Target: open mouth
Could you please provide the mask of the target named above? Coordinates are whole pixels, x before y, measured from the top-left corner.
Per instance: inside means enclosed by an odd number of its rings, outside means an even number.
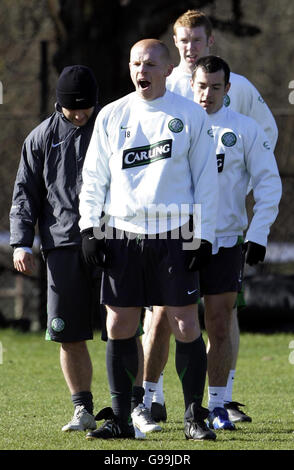
[[[138,84],[139,84],[140,89],[144,90],[148,89],[151,83],[149,81],[145,80],[139,80]]]

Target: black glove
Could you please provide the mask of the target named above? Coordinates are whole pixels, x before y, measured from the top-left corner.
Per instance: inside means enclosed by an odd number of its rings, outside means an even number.
[[[97,239],[94,235],[93,228],[89,228],[81,232],[82,240],[82,250],[84,258],[87,264],[92,265],[103,267],[108,267],[109,258],[107,255],[107,249],[105,243],[105,239]]]
[[[190,250],[188,253],[188,257],[187,270],[191,272],[197,271],[199,270],[208,264],[211,258],[212,254],[212,244],[209,242],[205,240],[201,240],[200,246],[198,249],[194,250]]]
[[[266,248],[263,246],[254,242],[245,242],[244,248],[245,246],[246,258],[246,263],[251,266],[256,264],[259,262],[263,262],[265,257],[266,252]]]

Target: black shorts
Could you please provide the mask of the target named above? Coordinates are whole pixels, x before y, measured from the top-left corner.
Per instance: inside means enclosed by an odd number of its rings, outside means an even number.
[[[93,274],[84,261],[79,247],[65,247],[51,250],[47,252],[45,257],[47,266],[47,331],[46,338],[53,341],[62,342],[73,342],[93,339],[93,322],[94,294],[95,284]]]
[[[221,247],[217,254],[213,255],[208,266],[200,270],[200,285],[201,295],[212,295],[221,294],[227,292],[240,292],[242,287],[244,262],[243,248],[243,244],[239,244],[229,248]]]
[[[102,279],[101,302],[109,306],[131,307],[136,306],[140,307],[148,305],[183,306],[197,303],[199,296],[198,274],[186,271],[187,261],[187,251],[183,249],[183,242],[188,242],[181,237],[175,239],[168,236],[168,231],[166,240],[160,237],[154,238],[139,235],[134,238],[132,234],[127,234],[121,231],[115,231],[116,239],[107,239],[107,244],[111,261],[110,268],[104,270]]]

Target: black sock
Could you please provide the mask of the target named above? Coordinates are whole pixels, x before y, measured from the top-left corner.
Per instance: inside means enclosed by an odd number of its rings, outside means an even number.
[[[83,391],[72,395],[71,398],[73,403],[75,407],[81,405],[83,405],[90,414],[93,414],[93,397],[91,392],[87,391]]]
[[[205,344],[201,334],[195,341],[188,343],[181,342],[176,339],[176,369],[182,384],[183,393],[184,395],[185,411],[193,401],[199,407],[202,403],[205,385],[207,366],[207,357]]]
[[[110,390],[112,401],[112,406],[114,413],[121,421],[125,423],[129,420],[131,409],[131,403],[132,389],[138,370],[138,353],[137,349],[136,338],[134,337],[129,339],[117,340],[108,339],[106,353],[106,363]]]
[[[145,391],[143,387],[137,386],[133,386],[131,402],[131,408],[132,410],[137,407],[140,403],[143,403],[143,399]]]

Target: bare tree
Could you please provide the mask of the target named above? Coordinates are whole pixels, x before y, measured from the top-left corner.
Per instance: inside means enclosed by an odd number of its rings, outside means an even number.
[[[54,64],[59,73],[64,66],[73,63],[82,63],[93,68],[99,81],[103,104],[118,98],[132,89],[128,71],[129,51],[131,46],[137,41],[145,37],[152,37],[159,38],[179,15],[190,8],[202,8],[208,5],[213,5],[216,0],[181,0],[150,0],[146,2],[139,0],[82,0],[48,0],[49,10],[55,25],[58,48],[54,58]],[[240,0],[232,0],[231,5],[232,16],[225,21],[212,17],[212,21],[215,27],[230,31],[235,34],[250,35],[259,33],[260,29],[242,23],[242,10]]]

